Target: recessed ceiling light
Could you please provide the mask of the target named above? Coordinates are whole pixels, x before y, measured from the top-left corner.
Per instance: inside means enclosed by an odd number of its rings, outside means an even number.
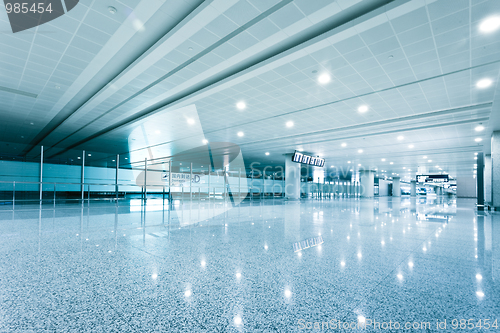
[[[208,140],[206,139],[204,139],[202,140],[203,144],[207,144],[208,142]]]
[[[268,152],[265,153],[266,157],[267,156],[271,154]]]
[[[481,142],[482,140],[482,138],[477,138],[476,137],[475,142]]]
[[[424,159],[427,159],[427,156],[423,156]]]
[[[294,126],[294,125],[293,121],[288,121],[286,124],[287,128],[288,126],[289,128]]]
[[[82,158],[78,156],[77,159],[81,159]]]
[[[480,125],[479,125],[475,127],[475,131],[479,131],[477,132],[482,131],[484,130],[484,126]]]
[[[482,79],[477,82],[476,85],[479,88],[486,88],[492,85],[492,80],[487,78],[484,79]]]
[[[381,161],[384,162],[387,160],[384,158],[382,158]]]
[[[117,9],[115,7],[111,6],[110,7],[109,5],[108,10],[111,14],[115,14],[117,11]]]
[[[487,33],[492,32],[496,30],[500,27],[500,17],[496,16],[492,17],[490,17],[483,20],[479,27],[481,31]]]
[[[318,82],[321,84],[326,84],[330,82],[331,78],[329,74],[328,73],[325,73],[321,74],[318,78]]]
[[[361,164],[358,164],[358,167],[361,167]]]
[[[347,144],[346,143],[342,143],[341,145],[342,147],[346,147]]]
[[[364,150],[360,149],[359,148],[358,153],[363,153],[363,151]]]
[[[244,133],[240,131],[241,132],[239,132],[236,134],[240,137],[243,137],[244,135]]]
[[[190,118],[187,119],[188,124],[192,125],[193,124],[195,123],[194,119]]]
[[[239,110],[243,110],[247,107],[246,106],[245,102],[241,102],[243,101],[239,102],[236,105],[236,106]]]
[[[404,138],[405,137],[401,135],[396,138],[399,140],[403,140]]]
[[[366,105],[362,105],[358,107],[358,112],[363,113],[368,111],[368,106]]]
[[[433,161],[429,159],[428,162],[431,163]]]
[[[434,166],[437,168],[439,168],[439,165]]]
[[[391,165],[393,165],[393,162],[390,162]]]
[[[331,168],[336,167],[333,165],[331,165]]]
[[[352,162],[350,161],[346,162],[349,164]]]
[[[411,149],[415,148],[414,147],[413,143],[412,145],[411,143],[408,147]]]
[[[89,157],[91,157],[91,154],[88,154]]]

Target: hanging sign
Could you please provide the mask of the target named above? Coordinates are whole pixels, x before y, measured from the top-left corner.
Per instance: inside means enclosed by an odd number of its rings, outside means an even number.
[[[325,160],[321,158],[307,155],[296,151],[292,157],[292,161],[298,163],[306,164],[315,166],[322,167],[324,166]]]

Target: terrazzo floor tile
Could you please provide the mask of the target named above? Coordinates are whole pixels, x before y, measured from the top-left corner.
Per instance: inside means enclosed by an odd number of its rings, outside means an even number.
[[[0,211],[0,332],[289,332],[322,331],[301,327],[306,323],[325,323],[333,320],[355,322],[360,318],[400,321],[409,320],[493,319],[500,316],[499,262],[500,214],[475,215],[473,200],[390,198],[373,199],[336,199],[287,202],[280,199],[246,201],[213,218],[199,219],[208,210],[221,209],[225,204],[221,201],[201,202],[180,202],[169,211],[163,211],[163,202],[154,199],[141,206],[139,201],[99,202],[52,205],[21,205],[9,210],[4,206]],[[322,244],[295,252],[292,244],[321,236]],[[448,216],[446,220],[435,219],[439,214]],[[347,328],[334,331],[353,331]]]

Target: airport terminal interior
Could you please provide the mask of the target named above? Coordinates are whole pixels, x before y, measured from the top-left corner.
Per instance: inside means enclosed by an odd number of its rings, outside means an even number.
[[[27,0],[6,0],[0,7],[0,332],[371,332],[498,331],[500,322],[500,0]]]

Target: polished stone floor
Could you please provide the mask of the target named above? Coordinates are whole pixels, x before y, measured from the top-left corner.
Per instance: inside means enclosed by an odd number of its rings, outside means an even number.
[[[430,322],[431,327],[406,331],[437,332],[436,323],[446,320],[447,328],[439,331],[460,331],[460,319],[472,320],[463,325],[477,325],[480,320],[483,328],[464,329],[469,332],[495,331],[495,320],[500,321],[500,213],[476,214],[473,200],[438,197],[401,198],[383,197],[374,199],[334,199],[288,202],[278,199],[245,201],[234,208],[230,202],[176,201],[170,211],[168,203],[150,199],[145,206],[138,201],[73,204],[0,206],[0,332],[253,332],[356,331],[352,329],[335,329],[339,325],[371,324],[361,331],[393,331],[388,326]]]

